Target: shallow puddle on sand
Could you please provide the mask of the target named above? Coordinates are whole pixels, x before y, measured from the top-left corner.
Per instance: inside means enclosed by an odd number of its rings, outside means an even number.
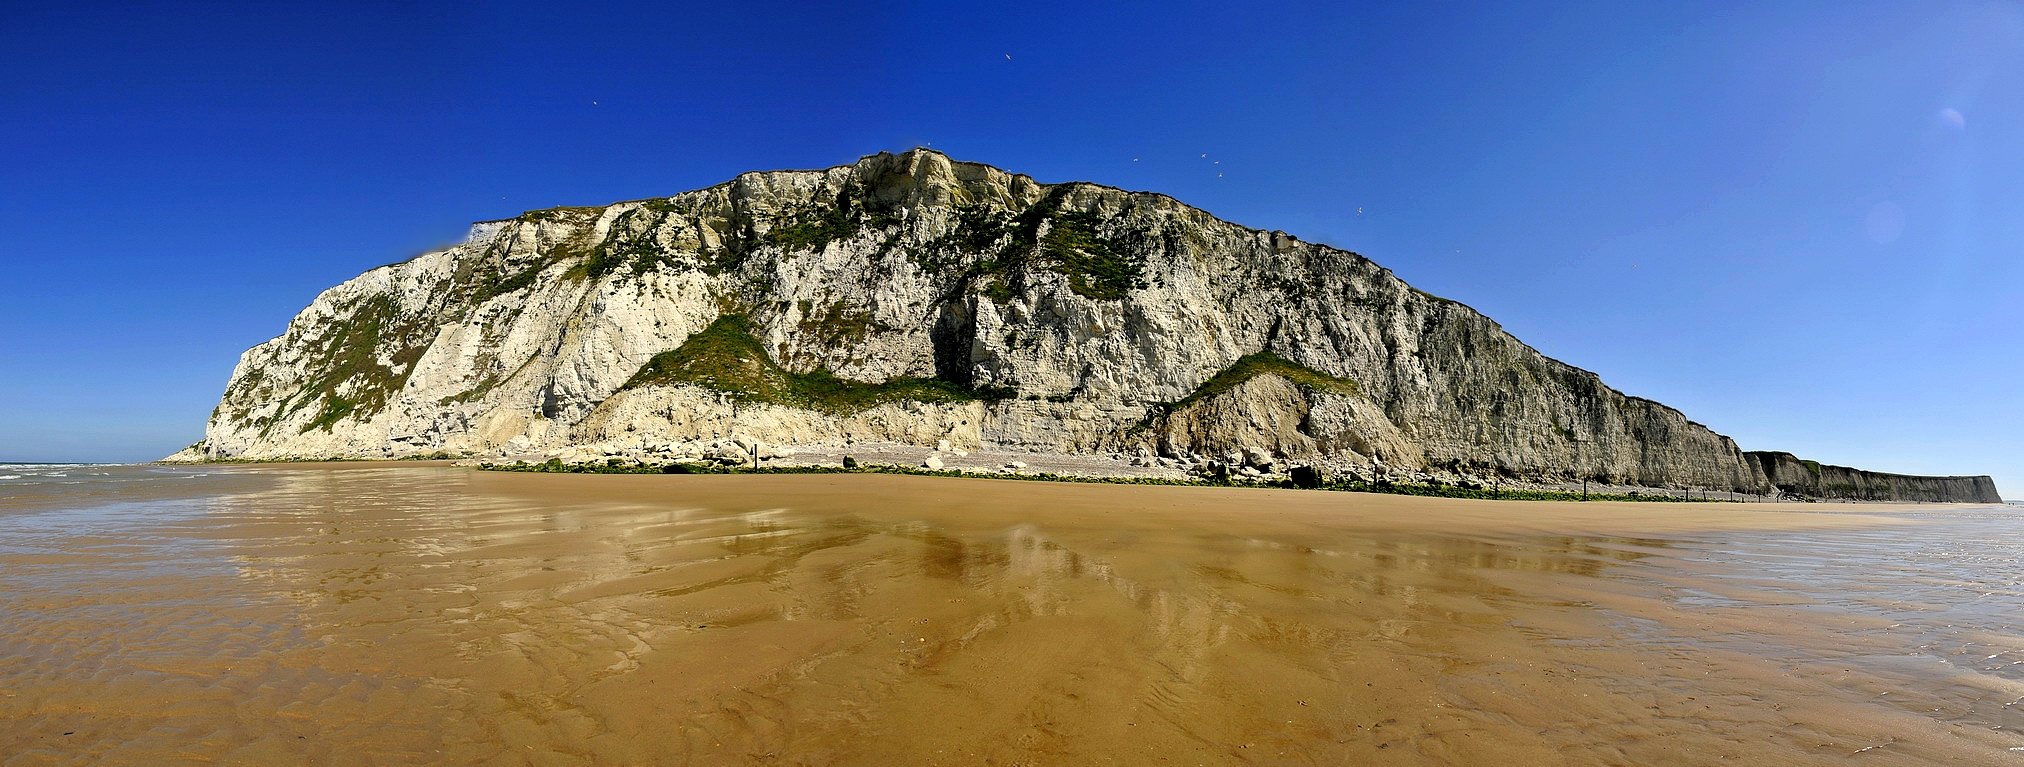
[[[1585,764],[2006,763],[2023,743],[2015,562],[1992,533],[2013,529],[2004,515],[1956,515],[1868,528],[1847,516],[1440,501],[1345,494],[1100,486],[871,476],[641,477],[495,475],[436,468],[266,470],[264,490],[135,499],[128,505],[0,511],[0,762],[50,763],[1013,764],[1160,763]]]

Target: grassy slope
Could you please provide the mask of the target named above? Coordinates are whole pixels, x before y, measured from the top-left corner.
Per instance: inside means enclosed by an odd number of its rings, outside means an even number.
[[[1350,379],[1329,375],[1268,352],[1258,352],[1241,358],[1227,368],[1205,382],[1172,406],[1178,408],[1226,392],[1259,375],[1270,374],[1278,375],[1299,386],[1317,391],[1356,395],[1360,390],[1356,382]]]
[[[743,400],[793,406],[835,413],[856,412],[888,401],[961,402],[986,398],[984,394],[941,379],[904,377],[876,383],[839,378],[824,368],[801,374],[779,366],[752,333],[749,321],[741,315],[725,315],[686,340],[679,348],[652,357],[621,389],[650,385],[689,384],[726,392]]]

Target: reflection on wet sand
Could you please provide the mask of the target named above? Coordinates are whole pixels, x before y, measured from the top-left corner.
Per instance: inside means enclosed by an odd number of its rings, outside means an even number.
[[[2009,520],[1969,516],[1920,524],[1847,515],[1459,502],[1340,494],[1093,486],[876,476],[634,477],[484,475],[444,468],[267,471],[264,490],[0,516],[0,760],[7,764],[103,763],[872,764],[1241,763],[1839,763],[1855,754],[1880,763],[1998,763],[2021,745],[2024,644],[1990,609],[2016,611],[2022,591],[2000,552],[1959,544],[1924,567],[1906,567],[1908,529],[1972,539]]]

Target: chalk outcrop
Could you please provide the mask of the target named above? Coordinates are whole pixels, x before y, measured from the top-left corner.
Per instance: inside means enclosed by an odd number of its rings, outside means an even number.
[[[2001,499],[1992,479],[1987,476],[1915,476],[1868,471],[1804,460],[1786,452],[1751,452],[1746,455],[1758,465],[1772,487],[1784,495],[1823,498],[1936,502],[1975,502],[2000,503]]]
[[[1167,197],[1082,183],[1051,184],[918,149],[824,170],[747,173],[718,186],[657,199],[545,210],[474,226],[464,243],[363,274],[318,296],[279,336],[244,352],[202,441],[178,458],[386,457],[539,451],[594,444],[711,441],[741,434],[768,444],[819,444],[855,440],[1049,452],[1138,452],[1187,459],[1248,447],[1365,476],[1498,477],[1764,492],[1779,484],[1766,463],[1668,406],[1616,392],[1593,374],[1543,356],[1467,306],[1423,293],[1359,254],[1222,221]],[[1982,501],[1987,483],[1856,482],[1866,493]]]

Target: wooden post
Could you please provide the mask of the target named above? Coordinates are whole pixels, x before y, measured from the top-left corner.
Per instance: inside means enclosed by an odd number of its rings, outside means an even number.
[[[750,448],[752,463],[752,467],[755,472],[759,470],[760,466],[759,447],[756,443]]]
[[[1588,480],[1584,477],[1582,488],[1582,500],[1586,501],[1588,498]]]

